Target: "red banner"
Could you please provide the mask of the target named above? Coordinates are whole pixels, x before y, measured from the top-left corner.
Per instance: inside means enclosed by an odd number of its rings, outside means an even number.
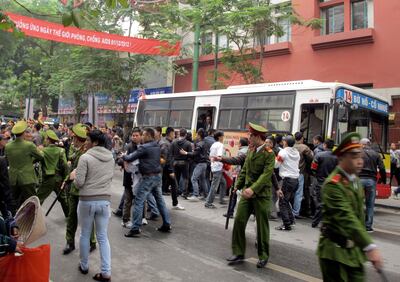
[[[86,46],[99,49],[103,49],[124,52],[136,53],[150,55],[171,56],[175,56],[179,55],[180,49],[180,44],[179,42],[174,45],[167,43],[169,42],[152,39],[145,39],[130,37],[107,33],[81,29],[74,27],[64,27],[63,25],[11,13],[7,13],[11,20],[16,24],[17,28],[23,32],[28,36],[65,43],[70,44]]]

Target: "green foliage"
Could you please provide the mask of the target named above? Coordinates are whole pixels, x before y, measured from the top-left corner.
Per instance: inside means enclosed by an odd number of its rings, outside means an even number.
[[[30,87],[30,81],[32,77],[32,97],[41,102],[41,106],[44,116],[48,116],[47,109],[55,99],[61,96],[74,99],[77,119],[86,108],[88,94],[101,92],[109,94],[114,102],[122,101],[125,112],[128,106],[131,89],[143,86],[143,74],[150,65],[160,64],[151,57],[139,55],[121,59],[120,53],[116,52],[69,45],[27,37],[17,38],[11,33],[0,31],[0,50],[2,54],[0,58],[0,109],[18,109],[28,95]],[[10,4],[7,10],[21,14],[35,13],[49,16],[39,16],[43,19],[53,21],[57,19],[65,25],[73,24],[81,27],[121,34],[120,20],[132,14],[127,1],[115,1],[118,9],[111,9],[102,1],[85,1],[84,5],[78,8],[73,8],[71,0],[65,8],[62,4],[44,6],[45,0],[34,0],[23,8]],[[36,8],[40,7],[48,7],[38,11]],[[165,64],[158,67],[165,68]],[[54,17],[49,15],[59,15]]]
[[[263,67],[264,43],[268,37],[274,35],[278,37],[284,35],[284,31],[279,22],[285,20],[294,25],[300,25],[315,29],[320,28],[322,22],[318,19],[303,20],[295,11],[291,5],[290,1],[279,4],[271,4],[271,0],[190,0],[182,1],[174,0],[165,5],[159,5],[156,10],[137,9],[139,14],[138,20],[143,28],[142,36],[171,40],[184,40],[185,36],[194,31],[196,24],[200,24],[202,32],[212,32],[216,34],[228,36],[229,47],[221,50],[223,67],[218,70],[219,81],[214,81],[214,75],[210,73],[210,82],[218,88],[239,76],[247,83],[255,83],[263,81],[264,75],[262,71]],[[215,49],[214,42],[202,46],[203,51],[207,49],[209,53]],[[189,46],[183,46],[182,55],[191,55]]]

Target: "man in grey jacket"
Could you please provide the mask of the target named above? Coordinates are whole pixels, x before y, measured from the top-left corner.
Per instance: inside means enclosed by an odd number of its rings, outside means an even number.
[[[155,131],[151,128],[144,128],[142,137],[144,145],[140,147],[136,151],[129,155],[123,156],[123,160],[127,162],[132,162],[137,159],[139,159],[139,170],[142,176],[141,180],[137,187],[134,205],[133,220],[133,224],[132,228],[124,237],[138,237],[141,233],[140,228],[142,224],[142,216],[143,204],[149,193],[152,193],[155,199],[163,220],[163,224],[160,228],[156,229],[161,232],[170,232],[171,228],[171,224],[169,214],[164,200],[162,196],[161,185],[161,169],[160,160],[161,154],[160,147],[155,140]]]

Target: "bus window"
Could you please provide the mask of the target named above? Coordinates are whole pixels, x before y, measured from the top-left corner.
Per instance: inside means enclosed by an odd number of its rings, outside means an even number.
[[[313,137],[319,135],[324,137],[324,119],[327,123],[325,105],[323,104],[303,104],[301,108],[301,119],[300,130],[303,134],[306,144],[312,144]]]
[[[227,96],[221,97],[220,110],[218,120],[218,128],[226,130],[241,130],[243,125],[242,124],[243,109],[245,105],[246,101],[246,96]]]
[[[348,122],[343,121],[343,122],[338,121],[337,125],[336,134],[336,143],[340,143],[344,136],[350,132],[358,132],[362,138],[369,138],[372,144],[372,148],[379,152],[386,151],[387,144],[386,140],[387,124],[387,119],[381,115],[366,109],[362,109],[350,109]]]
[[[248,99],[248,108],[281,108],[292,107],[294,100],[294,95],[277,94],[275,95],[259,95],[249,96]]]
[[[386,140],[387,125],[388,123],[387,118],[384,118],[373,112],[371,112],[370,133],[370,138],[371,144],[373,149],[380,153],[385,152],[387,152],[387,138]]]
[[[291,124],[290,120],[282,120],[282,112],[288,112],[290,118],[291,114],[291,110],[287,110],[248,110],[246,116],[246,125],[250,122],[258,124],[263,126],[269,131],[275,132],[279,131],[280,132],[290,132]]]
[[[187,99],[180,99],[172,100],[171,103],[171,110],[169,120],[169,126],[176,128],[191,128],[191,126],[193,111],[194,98],[191,98]]]
[[[243,110],[221,110],[219,115],[219,119],[218,128],[221,129],[229,129],[240,130],[242,126],[242,116]]]
[[[168,115],[168,111],[157,111],[154,110],[150,111],[146,111],[144,112],[144,116],[143,125],[146,126],[162,126],[166,124],[167,122]]]
[[[214,128],[214,120],[215,108],[213,107],[200,107],[198,108],[197,109],[197,121],[196,130],[202,128],[207,131],[210,129]]]
[[[188,110],[178,110],[176,111],[172,110],[170,114],[169,125],[170,126],[176,128],[181,127],[185,128],[189,128],[191,127],[191,123],[192,111]]]

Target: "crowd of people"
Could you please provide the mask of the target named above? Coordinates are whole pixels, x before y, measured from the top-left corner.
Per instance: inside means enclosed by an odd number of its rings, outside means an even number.
[[[79,223],[81,227],[79,272],[88,274],[88,254],[96,249],[97,241],[101,252],[101,271],[92,278],[99,281],[109,281],[111,277],[111,255],[107,232],[109,218],[111,187],[115,163],[123,170],[124,192],[119,205],[112,213],[123,218],[121,225],[129,230],[124,237],[138,237],[147,221],[162,218],[162,224],[157,231],[171,233],[172,225],[164,196],[171,196],[173,210],[185,210],[181,201],[195,202],[204,201],[204,208],[211,209],[219,208],[214,202],[217,192],[219,205],[224,208],[227,204],[226,197],[230,194],[238,195],[239,201],[235,218],[232,241],[233,256],[227,259],[231,264],[243,260],[245,245],[245,227],[251,214],[255,215],[257,226],[257,246],[259,257],[258,267],[265,267],[269,257],[269,228],[268,221],[281,219],[282,224],[275,229],[282,231],[293,231],[297,219],[312,217],[312,228],[324,227],[326,208],[322,195],[327,182],[337,183],[341,180],[331,176],[340,164],[341,154],[333,152],[335,141],[314,135],[311,146],[306,145],[302,132],[297,132],[293,135],[267,135],[267,131],[261,126],[250,124],[248,138],[240,137],[238,155],[228,156],[224,148],[224,132],[207,127],[198,129],[194,141],[190,131],[170,127],[134,128],[126,135],[120,127],[96,129],[92,124],[45,125],[39,121],[28,120],[1,125],[0,141],[1,213],[5,219],[14,215],[19,206],[31,196],[36,195],[42,204],[54,190],[66,219],[66,246],[63,251],[65,256],[75,250],[75,234]],[[386,183],[386,172],[380,155],[372,149],[370,139],[360,139],[360,155],[363,160],[359,175],[365,194],[365,231],[373,233],[373,219],[376,185],[377,181]],[[399,153],[392,148],[391,154],[393,175],[400,170]],[[5,242],[11,251],[19,246],[2,231],[1,242]],[[355,179],[351,173],[343,172],[351,183]],[[225,212],[224,216],[235,216]]]

